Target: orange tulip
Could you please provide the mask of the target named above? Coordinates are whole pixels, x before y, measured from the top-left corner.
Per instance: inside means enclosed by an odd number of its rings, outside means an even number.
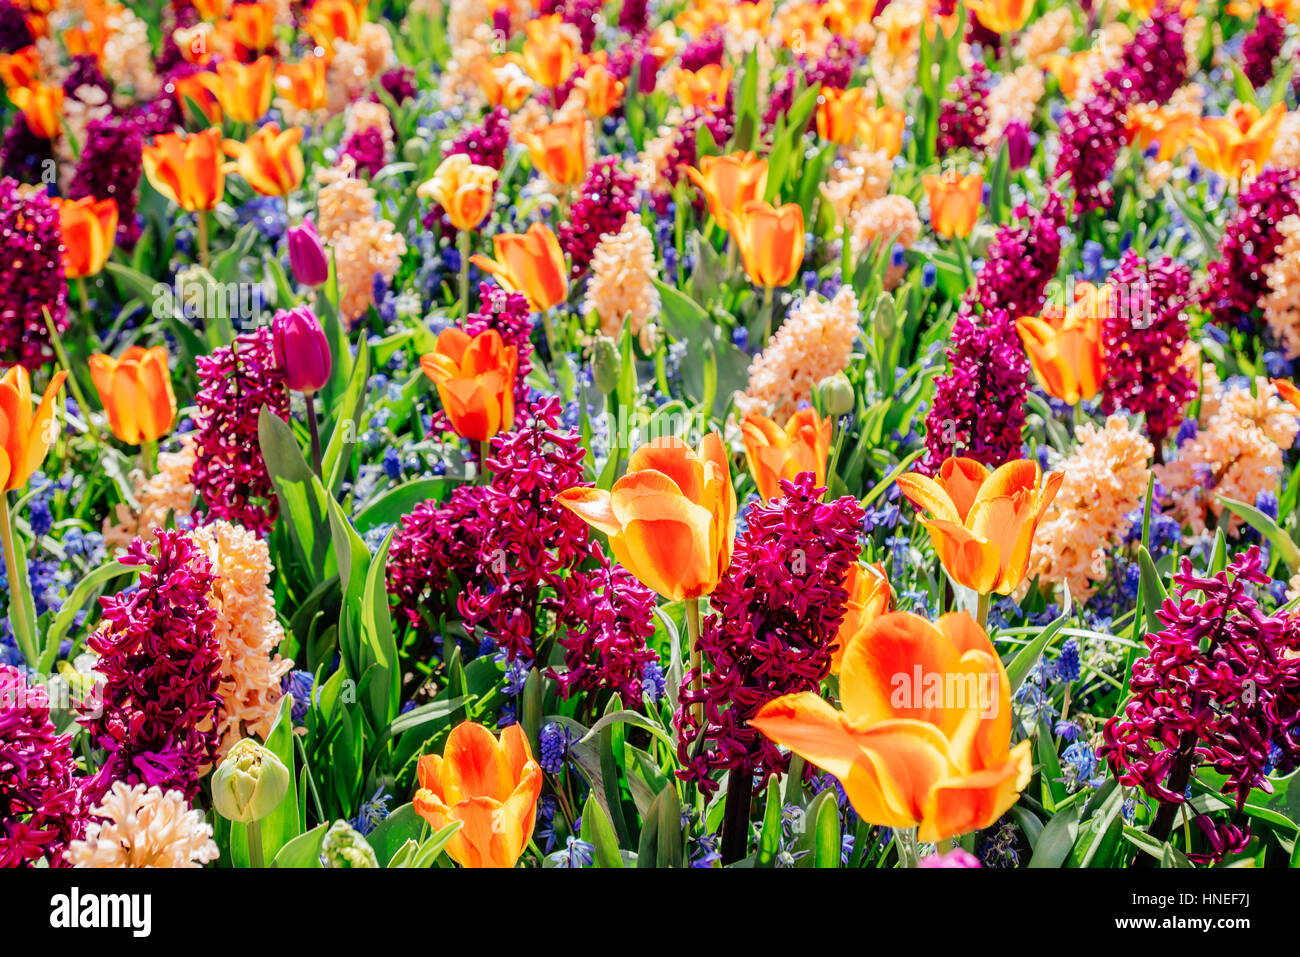
[[[41,61],[35,45],[29,45],[13,53],[0,54],[0,76],[7,90],[33,85],[40,73]]]
[[[983,179],[980,174],[974,172],[960,177],[955,170],[948,170],[940,176],[927,175],[921,180],[929,198],[931,224],[937,235],[947,238],[968,236],[972,232],[977,221],[982,198]]]
[[[1033,537],[1038,525],[1058,491],[1064,474],[1056,471],[1043,478],[1037,462],[1017,459],[1003,465],[991,473],[980,463],[968,458],[950,457],[941,466],[937,480],[919,473],[910,473],[895,480],[903,494],[932,517],[919,519],[928,531],[943,566],[954,581],[983,595],[992,592],[1009,595],[1026,577]]]
[[[68,373],[62,370],[54,374],[33,414],[29,373],[23,366],[13,366],[0,380],[0,491],[8,492],[23,487],[43,461],[59,429],[54,420],[54,401]]]
[[[1152,106],[1147,104],[1138,104],[1128,109],[1127,128],[1143,151],[1158,143],[1157,162],[1170,160],[1182,151],[1188,143],[1192,129],[1197,128],[1199,119],[1196,113],[1191,110]]]
[[[1077,93],[1084,69],[1094,60],[1096,54],[1091,50],[1083,50],[1064,56],[1057,54],[1049,54],[1045,60],[1045,65],[1058,79],[1060,90],[1067,99],[1073,99]]]
[[[492,107],[504,106],[508,111],[513,112],[522,106],[534,89],[534,83],[524,70],[521,57],[516,53],[508,52],[490,60],[484,59],[476,61],[474,68],[475,77]]]
[[[174,85],[177,98],[187,119],[192,121],[197,118],[191,114],[196,107],[210,126],[220,125],[222,118],[222,110],[218,95],[219,83],[215,73],[208,71],[200,71],[175,80]]]
[[[733,69],[714,63],[708,64],[696,71],[691,71],[679,68],[674,71],[673,76],[674,89],[683,106],[710,111],[725,104]]]
[[[251,64],[245,64],[230,60],[223,60],[216,65],[218,84],[216,92],[225,115],[237,123],[254,123],[266,113],[270,106],[272,91],[272,76],[273,62],[270,56],[264,55]]]
[[[365,14],[366,2],[356,3],[351,0],[315,0],[307,15],[307,21],[304,28],[318,46],[322,48],[327,59],[332,59],[337,41],[355,43]]]
[[[545,174],[552,182],[562,185],[573,185],[579,183],[586,173],[587,155],[587,119],[581,115],[574,115],[566,119],[557,121],[521,135],[520,140],[528,149],[534,167]]]
[[[1012,711],[1009,679],[985,631],[965,612],[946,615],[933,624],[913,614],[895,612],[880,617],[846,648],[839,683],[842,712],[811,691],[784,696],[766,704],[751,722],[760,732],[838,778],[858,815],[869,824],[894,828],[918,827],[917,840],[935,842],[990,826],[1014,804],[1032,777],[1031,741],[1026,740],[1011,748]]]
[[[233,6],[230,10],[228,21],[231,35],[245,54],[259,54],[272,48],[275,43],[275,6],[270,3],[246,3]]]
[[[300,146],[303,130],[299,127],[292,127],[282,132],[276,123],[268,123],[258,128],[244,143],[227,139],[222,146],[227,155],[235,158],[237,171],[257,193],[267,196],[285,196],[299,187],[306,172]]]
[[[223,16],[228,0],[192,0],[192,5],[204,21],[213,21]]]
[[[741,429],[749,468],[761,496],[768,500],[782,498],[784,493],[780,485],[781,480],[792,480],[801,473],[812,472],[819,487],[825,485],[827,461],[832,433],[832,420],[821,418],[815,409],[809,407],[796,411],[783,428],[765,416],[754,413],[747,415],[741,425]]]
[[[442,755],[424,755],[416,766],[419,788],[414,797],[415,811],[437,831],[457,821],[462,825],[446,845],[447,854],[463,867],[514,867],[532,836],[537,801],[543,784],[542,770],[531,754],[530,747],[520,725],[514,724],[502,730],[499,741],[486,727],[466,720],[451,731]]]
[[[472,230],[481,225],[491,211],[497,171],[491,167],[474,164],[467,154],[453,154],[442,161],[432,178],[418,186],[417,195],[422,198],[429,198],[445,209],[453,225],[457,230]]]
[[[106,354],[94,354],[89,361],[89,369],[114,435],[127,444],[155,442],[170,432],[176,418],[177,406],[168,369],[168,354],[163,346],[146,349],[131,345],[117,360]]]
[[[866,147],[874,151],[883,151],[891,157],[896,157],[901,150],[903,133],[906,123],[906,116],[902,111],[885,105],[875,106],[863,106],[857,128],[857,135]]]
[[[1033,0],[966,0],[968,8],[987,29],[998,34],[1007,34],[1021,29],[1027,21],[1034,5]]]
[[[274,85],[278,94],[299,110],[314,111],[323,109],[327,104],[326,65],[324,58],[319,56],[308,56],[298,63],[278,63],[275,69]]]
[[[578,58],[582,51],[580,39],[575,31],[563,22],[561,15],[553,14],[529,20],[524,26],[526,35],[522,50],[522,63],[529,76],[539,85],[550,88],[558,87],[568,80],[576,68]]]
[[[564,301],[568,295],[568,271],[557,237],[549,227],[541,223],[533,223],[524,234],[500,233],[493,236],[494,260],[481,255],[471,256],[471,262],[495,276],[507,287],[526,296],[533,311],[544,312]]]
[[[60,134],[64,95],[62,86],[33,82],[30,86],[10,89],[8,93],[10,99],[22,112],[25,120],[32,134],[40,139],[53,140]]]
[[[615,482],[611,491],[588,487],[571,488],[559,494],[556,501],[608,536],[610,547],[618,562],[649,588],[669,600],[692,600],[712,593],[731,562],[736,516],[736,498],[730,475],[728,457],[720,436],[715,431],[705,436],[697,452],[675,437],[661,437],[641,446],[632,454],[626,474]]]
[[[603,119],[616,109],[622,101],[625,90],[625,83],[615,77],[608,67],[601,63],[595,63],[588,67],[577,83],[578,88],[582,90],[585,98],[585,107],[589,115],[594,119]]]
[[[768,160],[757,158],[753,152],[738,152],[721,156],[706,156],[699,159],[699,168],[686,166],[684,171],[705,196],[709,211],[716,221],[725,226],[727,212],[739,213],[746,201],[762,199],[766,189],[768,170]]]
[[[114,246],[118,222],[117,202],[111,198],[97,201],[91,196],[76,200],[56,200],[60,218],[60,231],[63,244],[63,263],[66,277],[72,279],[94,275],[102,270]]]
[[[1206,117],[1201,119],[1197,128],[1189,131],[1189,140],[1202,164],[1228,179],[1237,179],[1243,175],[1252,176],[1262,168],[1272,149],[1282,119],[1286,112],[1285,104],[1277,103],[1262,114],[1255,105],[1235,102],[1223,117]]]
[[[857,637],[865,632],[876,619],[888,612],[892,601],[892,591],[883,567],[880,563],[867,568],[855,561],[850,568],[844,584],[848,594],[845,605],[845,614],[837,633],[836,644],[829,673],[838,674],[842,667],[844,652]]]
[[[795,278],[802,264],[805,244],[803,212],[799,205],[793,203],[778,207],[761,200],[751,200],[743,204],[740,213],[726,212],[726,224],[729,232],[739,248],[746,273],[755,285],[773,288],[786,286]]]
[[[514,419],[514,389],[517,367],[517,346],[505,346],[499,333],[491,328],[472,338],[460,328],[450,327],[439,333],[434,351],[421,357],[421,369],[436,385],[440,400],[456,432],[467,439],[483,443],[501,431],[511,429]]]
[[[213,210],[224,195],[225,175],[221,155],[221,132],[219,128],[212,127],[201,132],[192,134],[162,134],[156,137],[153,144],[145,146],[143,152],[143,166],[147,178],[157,191],[183,209],[192,212]]]
[[[863,87],[840,90],[825,86],[820,92],[816,116],[818,135],[823,139],[842,145],[851,143],[858,137],[863,125],[874,118],[867,90]]]
[[[1292,405],[1298,411],[1300,411],[1300,388],[1297,388],[1295,384],[1288,380],[1279,378],[1270,380],[1277,390],[1280,398]]]
[[[1080,283],[1076,291],[1078,301],[1070,309],[1047,312],[1042,316],[1017,319],[1016,326],[1036,375],[1045,390],[1054,397],[1072,405],[1095,396],[1100,390],[1105,372],[1102,338],[1102,319],[1110,311],[1110,290],[1108,286],[1098,288],[1089,283]]]

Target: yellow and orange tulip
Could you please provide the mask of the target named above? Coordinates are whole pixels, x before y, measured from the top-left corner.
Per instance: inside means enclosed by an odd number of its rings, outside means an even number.
[[[1076,292],[1077,302],[1068,309],[1045,312],[1041,317],[1027,317],[1016,320],[1016,327],[1039,382],[1050,395],[1072,405],[1092,398],[1100,391],[1105,373],[1104,349],[1102,339],[1102,320],[1111,307],[1109,286],[1095,287],[1089,283],[1080,283]]]
[[[839,679],[841,711],[810,691],[784,696],[766,704],[750,723],[763,734],[838,778],[858,815],[869,824],[894,828],[917,828],[917,840],[932,843],[990,826],[1015,803],[1032,776],[1031,741],[1025,740],[1010,748],[1012,721],[1010,682],[986,632],[964,611],[931,622],[910,613],[889,613],[877,619],[846,648]]]
[[[450,327],[439,333],[434,351],[421,357],[421,369],[436,385],[440,400],[456,433],[475,442],[485,442],[499,432],[511,428],[514,420],[514,389],[517,366],[517,347],[505,345],[499,333],[493,328],[472,337],[457,327]]]
[[[63,370],[55,372],[33,414],[29,373],[23,366],[13,366],[0,380],[0,491],[6,492],[22,488],[43,461],[58,430],[53,420],[55,399],[67,375]]]
[[[929,200],[931,224],[936,234],[944,238],[965,237],[972,232],[977,222],[982,199],[983,180],[980,174],[974,172],[960,177],[955,170],[948,170],[940,176],[929,175],[923,176],[923,184]]]
[[[704,195],[710,213],[718,223],[726,227],[726,213],[739,213],[746,202],[763,198],[766,188],[769,163],[752,152],[745,151],[719,156],[705,156],[699,159],[699,167],[684,167],[686,174]]]
[[[337,42],[355,43],[365,16],[366,1],[362,0],[358,3],[353,0],[315,0],[307,14],[306,31],[317,45],[322,48],[327,58],[332,59]]]
[[[60,232],[64,248],[62,257],[66,277],[72,279],[95,275],[103,269],[113,249],[118,225],[118,207],[114,199],[95,200],[92,196],[75,200],[57,200],[60,222]]]
[[[429,198],[444,208],[454,227],[459,230],[474,230],[487,218],[491,210],[497,171],[491,167],[474,164],[467,154],[453,154],[442,161],[432,178],[418,186],[417,195],[422,198]]]
[[[177,99],[187,120],[192,122],[198,118],[192,114],[196,107],[209,125],[220,125],[222,118],[222,110],[218,95],[218,82],[215,74],[209,71],[201,71],[174,80],[174,86]]]
[[[10,99],[17,108],[21,110],[28,127],[33,135],[41,139],[50,140],[56,139],[60,132],[64,98],[62,86],[34,82],[29,86],[10,89],[8,93]]]
[[[888,612],[892,603],[893,595],[883,565],[878,563],[866,568],[860,562],[853,562],[844,583],[847,593],[844,617],[838,630],[829,674],[838,674],[841,669],[845,649],[878,618]]]
[[[830,418],[822,419],[815,409],[808,407],[795,412],[783,429],[768,417],[755,413],[748,414],[740,425],[749,468],[761,496],[768,500],[781,498],[784,494],[780,485],[781,480],[792,480],[803,472],[813,473],[817,486],[824,486],[833,424]]]
[[[279,95],[299,110],[314,111],[323,109],[327,104],[326,65],[324,58],[319,56],[308,56],[298,63],[278,63],[275,69],[274,86]]]
[[[732,67],[723,67],[715,63],[706,65],[695,71],[676,69],[673,74],[673,86],[678,98],[685,107],[711,111],[725,104],[732,76]]]
[[[582,51],[580,39],[573,28],[564,23],[559,13],[531,19],[524,25],[526,36],[522,49],[522,65],[530,77],[542,87],[557,88],[571,77],[577,66],[578,59]]]
[[[520,140],[528,149],[533,166],[556,184],[570,186],[581,182],[587,170],[587,119],[580,114],[575,114],[566,119],[558,120],[521,135]]]
[[[505,286],[526,296],[533,311],[544,312],[564,301],[567,297],[569,288],[568,271],[558,239],[549,227],[541,223],[533,223],[524,234],[498,233],[493,238],[494,260],[478,254],[470,258],[472,263],[498,278]]]
[[[991,593],[1010,594],[1026,577],[1034,533],[1058,491],[1064,474],[1056,471],[1043,478],[1038,463],[1026,459],[1008,462],[991,473],[979,461],[961,457],[950,457],[941,465],[937,479],[918,473],[909,473],[896,479],[902,493],[929,516],[920,518],[945,569],[955,582],[982,595]]]
[[[884,151],[890,158],[897,156],[901,150],[903,133],[906,123],[906,116],[902,111],[886,105],[864,107],[861,112],[857,132],[859,138],[866,147],[874,151]]]
[[[1278,378],[1270,380],[1277,390],[1280,398],[1292,405],[1298,411],[1300,411],[1300,390],[1294,383],[1289,380]]]
[[[1262,168],[1273,147],[1286,107],[1283,103],[1276,104],[1263,113],[1252,103],[1233,103],[1223,117],[1203,117],[1196,128],[1188,133],[1189,140],[1202,164],[1225,178],[1235,180],[1244,175],[1252,176]]]
[[[215,208],[224,194],[225,175],[221,153],[221,130],[213,127],[194,134],[163,133],[143,149],[143,167],[148,180],[158,192],[189,212],[210,211]]]
[[[216,65],[217,86],[216,93],[224,113],[232,122],[249,124],[254,123],[264,115],[270,107],[273,85],[272,77],[273,65],[272,57],[263,55],[249,65],[230,60],[223,60]]]
[[[615,110],[623,100],[625,89],[625,83],[615,77],[612,71],[604,63],[594,63],[586,69],[576,86],[584,93],[586,111],[594,119],[603,119]]]
[[[483,59],[476,62],[474,68],[475,77],[492,107],[504,106],[508,111],[513,112],[521,107],[534,90],[534,82],[524,70],[521,57],[516,53],[508,52],[491,60]]]
[[[41,61],[35,45],[29,45],[11,53],[0,54],[0,78],[7,89],[23,88],[32,85],[40,74],[41,68]]]
[[[170,432],[178,412],[168,368],[168,354],[161,345],[146,349],[132,345],[117,360],[105,354],[96,354],[89,359],[89,369],[114,435],[127,444],[155,442]]]
[[[728,231],[739,248],[746,273],[753,284],[769,288],[785,287],[797,276],[803,260],[805,242],[803,213],[800,205],[792,203],[777,207],[762,200],[750,200],[743,204],[738,213],[728,211],[725,218]]]
[[[268,123],[258,128],[244,143],[228,139],[223,145],[224,152],[236,160],[235,168],[257,193],[267,196],[285,196],[299,187],[306,172],[300,146],[303,130],[298,126],[281,131],[276,123]]]
[[[874,109],[865,87],[859,87],[843,90],[825,86],[819,95],[816,117],[818,135],[823,139],[841,145],[852,143],[859,135],[864,125],[874,118]]]
[[[731,563],[736,517],[736,497],[731,481],[728,457],[720,436],[715,431],[706,435],[696,451],[676,437],[662,437],[639,447],[630,458],[628,470],[609,491],[588,487],[571,488],[560,493],[556,500],[608,537],[615,558],[642,583],[668,600],[694,600],[712,592]]]
[[[988,30],[1000,34],[1007,34],[1017,31],[1023,27],[1028,20],[1034,5],[1034,0],[966,0],[967,7]]]
[[[1145,104],[1138,104],[1129,109],[1127,117],[1127,127],[1141,150],[1145,151],[1153,145],[1158,143],[1157,162],[1171,160],[1188,145],[1192,131],[1198,127],[1199,117],[1191,110],[1165,106],[1161,107]]]
[[[240,3],[231,7],[227,21],[229,33],[244,54],[259,54],[272,48],[275,43],[275,27],[276,7],[271,3]]]
[[[464,868],[513,868],[527,846],[533,831],[537,803],[544,777],[519,724],[508,725],[497,739],[485,726],[467,721],[452,729],[442,755],[424,755],[417,764],[418,789],[414,797],[414,810],[436,830],[458,822],[462,825],[445,846],[449,856]]]

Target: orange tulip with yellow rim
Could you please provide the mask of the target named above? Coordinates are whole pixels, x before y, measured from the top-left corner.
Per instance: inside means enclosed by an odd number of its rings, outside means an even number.
[[[264,55],[249,65],[230,60],[222,60],[216,66],[217,86],[215,91],[224,113],[232,122],[248,124],[254,123],[264,115],[270,107],[273,87],[273,62],[271,57]]]
[[[586,112],[594,119],[603,119],[619,106],[623,99],[625,91],[625,82],[618,80],[606,64],[597,62],[590,65],[576,83],[577,87],[583,92]]]
[[[275,68],[274,85],[276,92],[298,110],[312,112],[324,109],[327,103],[326,74],[326,63],[323,56],[305,56],[299,63],[278,63]]]
[[[726,227],[739,248],[746,273],[753,284],[764,287],[769,301],[772,289],[786,286],[795,278],[802,264],[805,244],[803,211],[798,204],[792,203],[777,207],[761,199],[744,202],[738,212],[726,211]]]
[[[476,79],[492,107],[504,106],[510,112],[517,111],[534,91],[534,82],[523,68],[522,59],[518,53],[508,52],[490,60],[484,59],[476,61],[473,68]]]
[[[1128,110],[1126,127],[1143,153],[1154,145],[1158,145],[1156,160],[1162,162],[1173,159],[1188,145],[1192,130],[1198,127],[1199,117],[1195,111],[1166,106],[1160,107],[1147,104],[1137,104]]]
[[[1034,5],[1034,0],[966,0],[967,7],[979,20],[981,24],[994,33],[1007,34],[1020,30],[1028,20]]]
[[[43,140],[55,140],[60,134],[64,97],[64,92],[61,86],[42,83],[38,81],[28,86],[10,89],[8,93],[9,98],[22,113],[27,126],[33,135]]]
[[[0,78],[7,89],[28,87],[36,81],[41,72],[41,61],[35,45],[29,45],[11,53],[0,53]]]
[[[114,199],[95,200],[92,196],[75,200],[56,200],[60,219],[60,232],[63,243],[63,261],[65,276],[71,280],[97,274],[103,269],[113,249],[118,225],[118,207]]]
[[[914,472],[899,477],[896,484],[905,496],[930,517],[921,517],[940,560],[953,581],[979,594],[983,619],[989,593],[1010,594],[1026,577],[1034,534],[1063,481],[1063,473],[1055,472],[1043,477],[1036,461],[1013,460],[991,472],[976,460],[952,456],[942,463],[937,478]]]
[[[206,268],[208,264],[207,213],[214,209],[224,195],[225,172],[221,151],[221,130],[215,126],[197,133],[189,134],[166,133],[155,137],[154,142],[143,148],[142,163],[147,179],[159,193],[186,211],[197,213],[200,264]]]
[[[587,118],[580,114],[574,114],[568,118],[556,121],[520,135],[520,142],[527,147],[533,166],[554,183],[564,186],[572,186],[582,181],[587,169]]]
[[[365,17],[366,1],[354,2],[350,0],[316,0],[308,11],[305,29],[317,46],[322,48],[327,60],[333,60],[337,42],[355,43]]]
[[[792,480],[801,473],[812,472],[818,486],[825,486],[828,456],[832,437],[832,419],[822,419],[815,409],[808,407],[796,411],[783,428],[767,417],[753,412],[746,416],[740,426],[749,468],[761,496],[767,500],[782,498],[784,494],[780,484],[782,480]]]
[[[111,430],[123,442],[134,445],[155,443],[171,431],[178,410],[168,368],[168,354],[161,345],[147,349],[132,345],[117,359],[105,354],[92,355],[88,363],[91,377],[108,417]]]
[[[883,565],[879,563],[865,568],[860,562],[853,562],[844,583],[847,594],[843,619],[838,630],[829,674],[838,674],[842,666],[844,653],[851,643],[878,618],[888,612],[893,601],[893,595]]]
[[[1234,102],[1223,117],[1203,117],[1197,127],[1189,132],[1188,138],[1202,164],[1227,179],[1232,180],[1252,176],[1262,168],[1273,147],[1286,107],[1284,103],[1277,103],[1262,113],[1254,104]]]
[[[875,151],[883,151],[892,158],[898,155],[902,147],[902,137],[906,122],[906,116],[902,111],[886,105],[877,106],[868,104],[861,109],[857,130],[857,134],[861,142],[869,149]]]
[[[983,180],[979,173],[971,173],[961,176],[954,170],[947,170],[941,176],[925,175],[922,181],[929,200],[931,224],[936,234],[945,238],[964,238],[972,232],[977,222],[982,199]]]
[[[66,370],[59,370],[52,376],[34,412],[29,374],[23,366],[13,366],[0,380],[0,490],[6,493],[23,488],[44,459],[61,429],[54,417],[56,398],[67,376]],[[35,666],[38,656],[34,617],[28,617],[33,608],[28,600],[16,600],[9,603],[8,611],[15,640],[29,665]],[[0,543],[3,547],[6,569],[19,569],[9,502],[0,500]]]
[[[986,632],[966,612],[949,613],[933,623],[910,613],[895,612],[879,617],[845,649],[839,679],[840,711],[812,691],[784,696],[766,704],[750,723],[764,735],[838,778],[857,814],[867,823],[905,832],[899,850],[905,864],[915,865],[913,841],[936,842],[988,827],[1013,805],[1032,777],[1031,740],[1011,747],[1012,713],[1010,680]]]
[[[505,345],[499,333],[493,328],[472,337],[457,327],[448,327],[437,336],[434,351],[421,357],[421,370],[435,383],[441,403],[456,433],[472,441],[484,443],[501,431],[511,429],[514,419],[514,390],[518,359],[517,347]]]
[[[453,154],[442,161],[432,178],[417,187],[417,195],[422,198],[428,198],[444,208],[453,226],[458,230],[472,230],[481,225],[491,210],[497,171],[491,167],[474,164],[467,154]]]
[[[673,73],[673,86],[678,98],[685,107],[711,111],[725,104],[732,76],[732,68],[713,63],[694,71],[678,68]]]
[[[225,22],[219,25],[219,29],[225,26],[236,45],[236,54],[242,59],[271,50],[275,43],[275,27],[276,7],[271,3],[260,2],[237,4],[231,7]]]
[[[746,201],[763,199],[766,188],[768,172],[768,162],[749,150],[720,156],[705,156],[700,158],[698,167],[684,166],[686,174],[704,195],[710,213],[718,223],[726,227],[726,213],[739,213]]]
[[[209,126],[220,126],[223,116],[218,93],[219,82],[214,72],[203,70],[174,80],[175,94],[187,121],[194,122],[201,116]]]
[[[224,152],[235,159],[234,168],[257,193],[267,196],[286,196],[300,186],[304,178],[305,170],[300,144],[303,134],[302,128],[294,127],[281,131],[277,123],[268,123],[258,128],[244,143],[234,140],[226,140],[223,145]]]
[[[416,766],[419,787],[413,799],[415,811],[436,831],[456,822],[461,825],[445,846],[448,855],[464,868],[513,868],[531,838],[544,777],[519,723],[503,728],[499,739],[486,727],[466,720],[451,731],[442,755],[424,755]]]
[[[581,41],[576,29],[564,22],[559,13],[532,19],[524,24],[526,37],[522,49],[522,65],[530,77],[539,85],[549,88],[559,87],[571,77],[577,66],[578,59],[582,52]]]
[[[852,143],[859,135],[864,125],[872,119],[873,105],[865,87],[858,87],[842,90],[825,86],[819,94],[816,118],[818,135],[824,140],[841,145]]]
[[[524,234],[498,233],[493,238],[495,260],[476,254],[471,261],[485,271],[495,276],[507,287],[526,296],[533,311],[544,313],[565,300],[568,294],[568,271],[558,239],[549,227],[541,223],[533,223]]]
[[[1016,327],[1038,380],[1049,394],[1071,405],[1093,398],[1100,391],[1105,375],[1104,347],[1102,340],[1102,323],[1110,308],[1110,286],[1095,287],[1090,283],[1080,283],[1076,290],[1077,302],[1068,309],[1049,311],[1038,317],[1027,317],[1016,320]]]

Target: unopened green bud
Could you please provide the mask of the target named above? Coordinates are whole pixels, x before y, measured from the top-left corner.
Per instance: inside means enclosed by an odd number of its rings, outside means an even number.
[[[250,738],[245,738],[236,743],[214,772],[212,780],[212,799],[215,810],[227,819],[245,824],[263,819],[274,811],[283,801],[291,783],[290,773],[278,757],[263,745]]]
[[[593,346],[591,359],[594,382],[601,392],[607,395],[611,393],[617,388],[621,372],[621,359],[617,345],[612,339],[602,336],[596,338]]]
[[[345,820],[338,820],[328,830],[322,844],[323,866],[327,868],[375,868],[379,866],[375,852],[366,839]]]
[[[853,387],[845,375],[841,373],[821,380],[817,387],[820,393],[823,407],[827,416],[836,418],[851,413],[855,406],[856,399]]]
[[[406,139],[402,146],[402,156],[405,161],[413,163],[419,163],[428,155],[430,147],[428,142],[419,136]]]

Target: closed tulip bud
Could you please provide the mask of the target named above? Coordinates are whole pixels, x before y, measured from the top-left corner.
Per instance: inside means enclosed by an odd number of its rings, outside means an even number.
[[[428,156],[430,148],[428,141],[418,136],[412,136],[405,141],[402,146],[402,156],[405,161],[418,164]]]
[[[0,379],[0,410],[6,423],[6,428],[0,438],[0,484],[0,493],[22,488],[43,461],[54,439],[63,428],[54,417],[56,398],[68,374],[61,370],[53,375],[34,411],[32,407],[32,395],[28,371],[23,366],[13,366]]]
[[[69,278],[78,278],[97,274],[103,269],[114,246],[118,223],[118,209],[114,199],[95,200],[92,196],[74,200],[56,200],[60,218],[60,230],[64,248],[62,256],[65,274]]]
[[[273,348],[277,365],[285,371],[290,389],[310,395],[322,388],[329,380],[332,370],[332,355],[328,341],[319,321],[309,307],[301,305],[289,310],[279,310],[272,319]]]
[[[936,234],[944,238],[967,237],[976,225],[982,198],[983,179],[979,174],[973,173],[961,176],[954,170],[948,170],[940,176],[926,175],[922,181],[929,199],[932,226]]]
[[[61,86],[44,84],[38,81],[27,87],[13,89],[9,91],[9,98],[24,115],[28,128],[35,137],[47,140],[54,140],[59,135],[63,110],[64,92]]]
[[[739,213],[726,212],[727,229],[739,248],[746,274],[754,285],[774,288],[784,287],[794,280],[803,262],[805,245],[804,220],[801,207],[793,203],[778,207],[761,200],[751,200],[744,204]]]
[[[156,346],[147,350],[139,346],[131,346],[117,360],[106,354],[93,354],[88,363],[91,376],[109,420],[113,433],[124,442],[134,444],[157,441],[171,430],[177,413],[177,406],[168,369],[168,356],[164,347]]]
[[[290,772],[275,754],[254,739],[244,738],[237,742],[212,775],[212,803],[215,810],[230,821],[248,824],[265,818],[279,807],[286,795],[291,782]]]
[[[818,388],[826,415],[835,418],[851,413],[855,407],[856,399],[853,387],[847,378],[841,373],[822,380],[818,385]]]
[[[373,849],[366,839],[345,820],[338,820],[328,829],[322,844],[321,853],[324,868],[378,868],[378,861]]]
[[[328,279],[329,264],[325,249],[312,220],[306,217],[300,224],[288,229],[288,244],[291,269],[295,278],[304,285],[314,287],[324,284]]]
[[[617,387],[621,372],[621,359],[618,348],[613,340],[604,336],[597,338],[593,349],[592,362],[593,380],[602,393],[607,395],[613,392]]]
[[[1003,135],[1008,147],[1008,161],[1010,170],[1017,171],[1026,168],[1033,157],[1033,144],[1031,139],[1029,127],[1022,120],[1013,120],[1005,127]]]

